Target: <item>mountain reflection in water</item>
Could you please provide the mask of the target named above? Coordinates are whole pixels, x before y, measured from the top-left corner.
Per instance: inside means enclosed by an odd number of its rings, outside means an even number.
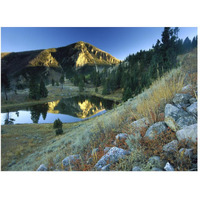
[[[92,117],[98,115],[102,114],[108,110],[112,109],[115,102],[92,96],[78,96],[71,98],[63,98],[63,99],[50,102],[42,104],[35,105],[27,108],[23,108],[18,110],[12,111],[7,111],[7,113],[1,113],[1,124],[7,124],[28,123],[53,123],[55,119],[60,118],[62,122],[67,123],[80,121],[83,119]]]

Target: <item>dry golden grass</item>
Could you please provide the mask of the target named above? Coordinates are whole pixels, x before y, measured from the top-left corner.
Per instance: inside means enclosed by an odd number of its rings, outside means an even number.
[[[144,91],[144,93],[146,92],[147,93],[146,98],[138,98],[138,102],[137,111],[135,115],[135,119],[139,119],[143,117],[148,117],[151,121],[152,123],[158,121],[159,119],[159,114],[164,111],[164,106],[171,101],[175,94],[179,92],[182,89],[184,81],[185,75],[186,74],[181,71],[181,68],[177,68],[179,69],[174,69],[160,78],[154,82],[148,91]]]

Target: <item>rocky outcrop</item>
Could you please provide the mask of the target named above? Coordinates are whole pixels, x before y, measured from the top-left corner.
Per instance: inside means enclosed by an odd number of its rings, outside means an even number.
[[[194,125],[187,126],[180,130],[176,132],[176,136],[179,141],[184,140],[190,141],[193,142],[197,142],[197,124],[192,124]]]
[[[167,128],[166,124],[163,122],[158,122],[149,127],[144,137],[151,139],[151,140],[155,138],[155,136],[161,134],[162,132],[166,132]]]
[[[108,152],[109,153],[107,153],[96,163],[95,168],[97,170],[102,170],[102,168],[109,164],[111,164],[115,163],[119,161],[119,159],[121,159],[125,158],[125,156],[130,154],[129,152],[120,148],[116,147],[112,147]]]
[[[197,115],[197,102],[195,102],[192,104],[188,107],[187,108],[186,110],[188,110],[186,111],[192,114]]]
[[[177,107],[171,104],[167,104],[165,107],[165,122],[173,131],[177,131],[185,127],[186,126],[188,126],[197,122],[196,118],[190,113],[189,113],[185,111],[181,108],[177,108]]]

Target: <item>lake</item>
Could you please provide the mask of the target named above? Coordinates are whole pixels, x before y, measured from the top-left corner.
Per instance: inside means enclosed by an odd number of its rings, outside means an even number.
[[[23,107],[19,109],[15,110],[9,110],[5,113],[1,113],[1,125],[8,124],[24,124],[29,123],[27,124],[34,123],[52,123],[58,118],[64,123],[69,123],[76,122],[100,115],[104,113],[108,110],[112,109],[115,103],[112,101],[93,96],[85,96],[78,96],[71,98],[64,98],[60,100],[49,102],[42,104],[35,105],[27,107]]]

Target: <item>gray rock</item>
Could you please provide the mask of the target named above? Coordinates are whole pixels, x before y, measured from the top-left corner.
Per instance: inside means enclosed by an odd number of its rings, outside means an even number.
[[[105,147],[104,150],[104,154],[105,154],[112,148],[110,147]]]
[[[151,171],[164,171],[162,169],[155,167],[153,167]]]
[[[170,104],[167,104],[165,107],[165,122],[173,131],[177,131],[181,129],[185,126],[187,126],[196,123],[196,118],[194,116],[187,112],[182,109],[182,108],[180,109]]]
[[[72,169],[73,170],[74,165],[73,164],[74,162],[82,160],[80,159],[80,155],[71,155],[62,160],[63,168],[64,166],[65,170],[69,170]]]
[[[149,127],[144,137],[148,137],[150,139],[154,139],[156,135],[162,134],[161,133],[166,131],[167,129],[167,128],[164,122],[158,122]]]
[[[131,124],[133,128],[133,132],[135,136],[135,139],[141,139],[141,134],[142,132],[146,132],[147,128],[150,126],[150,122],[149,122],[148,118],[143,118],[138,120],[137,120],[131,123]]]
[[[108,164],[112,164],[118,162],[120,158],[121,159],[125,158],[125,156],[130,154],[131,153],[127,151],[117,147],[113,147],[96,163],[95,168],[95,169],[100,170],[105,166]]]
[[[178,141],[176,140],[174,140],[169,143],[163,146],[163,151],[167,153],[172,153],[177,151],[178,149]]]
[[[197,102],[196,98],[192,98],[189,100],[190,104],[194,104],[192,103]]]
[[[115,139],[116,137],[116,140],[124,140],[128,138],[128,134],[124,133],[119,133],[121,134],[116,135]]]
[[[193,85],[189,84],[185,86],[181,89],[181,92],[186,93],[190,92],[192,90],[192,86]]]
[[[109,171],[110,169],[111,164],[109,164],[101,168],[101,171]]]
[[[189,104],[189,99],[190,99],[193,97],[189,94],[176,94],[172,101],[173,101],[174,104],[186,105]]]
[[[132,169],[132,171],[142,171],[140,167],[138,166],[134,166]]]
[[[149,164],[153,166],[153,167],[160,168],[164,168],[164,167],[166,163],[166,161],[161,160],[159,156],[153,156],[151,157],[150,157],[147,164]]]
[[[47,171],[48,170],[46,166],[43,164],[41,164],[37,170],[38,171]]]
[[[197,124],[192,124],[194,125],[187,126],[180,130],[176,132],[176,137],[177,137],[179,141],[186,139],[188,141],[196,142],[197,140]]]
[[[194,102],[193,104],[188,107],[187,108],[186,110],[191,113],[195,115],[197,115],[197,102]]]
[[[167,162],[164,168],[166,171],[174,171],[174,167],[168,162]]]
[[[181,148],[179,151],[180,155],[182,152],[184,156],[191,158],[193,154],[193,150],[191,149]]]
[[[195,117],[191,115],[187,116],[184,116],[179,118],[176,122],[177,126],[178,124],[179,129],[183,129],[184,127],[189,126],[193,124],[196,124],[197,122],[197,121],[196,117]]]

